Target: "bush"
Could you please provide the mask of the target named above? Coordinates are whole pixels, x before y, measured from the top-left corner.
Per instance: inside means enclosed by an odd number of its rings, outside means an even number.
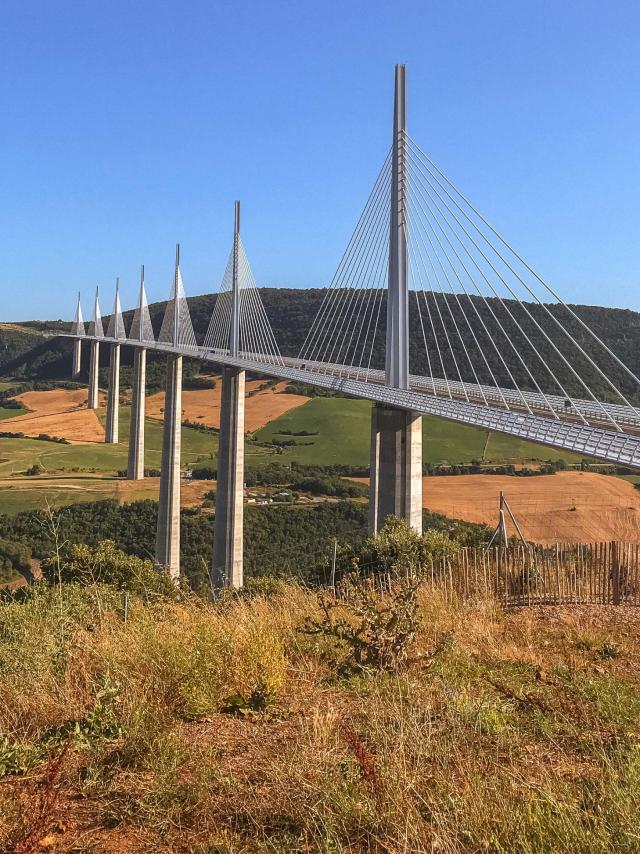
[[[0,539],[0,576],[10,577],[15,571],[30,578],[31,570],[31,552],[28,546],[23,544]]]
[[[177,597],[178,592],[171,579],[155,570],[152,562],[128,554],[118,549],[112,541],[107,540],[99,542],[95,547],[80,544],[72,545],[63,551],[60,562],[59,578],[57,563],[52,557],[43,562],[44,576],[50,582],[110,585],[120,590],[147,595],[152,594],[173,599]]]

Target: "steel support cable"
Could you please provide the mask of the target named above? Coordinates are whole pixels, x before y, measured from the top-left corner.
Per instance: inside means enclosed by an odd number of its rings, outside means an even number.
[[[559,295],[551,286],[546,283],[526,261],[473,205],[464,195],[411,138],[406,135],[409,141],[437,174],[433,176],[435,181],[438,174],[447,183],[469,208],[527,270],[548,292],[557,302],[565,308],[568,312],[635,382],[640,386],[640,379],[577,314]],[[484,234],[465,212],[466,217],[472,223],[474,227],[487,243],[499,254]],[[453,197],[454,204],[464,213]],[[539,302],[538,296],[534,294],[535,298]],[[449,195],[445,187],[442,188]]]
[[[364,290],[369,290],[366,286],[371,270],[375,268],[380,254],[388,240],[388,222],[387,211],[382,206],[380,218],[373,228],[369,239],[364,249],[363,263],[360,264],[352,289],[354,293],[352,297],[350,311],[344,336],[351,326],[350,342],[352,339],[354,330],[361,312],[360,297]],[[340,344],[337,354],[334,359],[335,346],[340,340],[345,324],[345,317],[340,322],[340,327],[336,329],[336,341],[325,361],[330,364],[340,362],[344,339]]]
[[[443,265],[441,259],[436,253],[432,242],[429,237],[429,242],[436,257],[445,277],[450,290],[455,299],[461,314],[465,321],[479,353],[484,362],[498,392],[502,398],[508,410],[508,406],[503,394],[496,381],[488,361],[484,352],[478,341],[475,331],[461,305],[458,293],[454,289],[446,269]],[[480,389],[485,404],[488,404],[483,388],[479,381],[477,374],[463,337],[458,328],[457,330],[461,341],[472,370],[476,383]],[[455,272],[450,260],[445,254],[446,260]],[[420,222],[424,226],[421,214],[417,214]],[[420,238],[420,231],[416,230],[419,240]],[[427,357],[429,361],[428,352]]]
[[[242,256],[246,266],[246,272],[249,282],[250,297],[251,297],[256,315],[257,324],[263,335],[266,347],[265,354],[272,357],[282,364],[282,357],[269,320],[249,263],[246,253],[242,244],[240,244],[241,248]]]
[[[360,370],[363,366],[369,333],[371,328],[371,322],[375,313],[376,303],[384,274],[386,269],[388,272],[388,240],[383,240],[380,244],[380,248],[377,265],[374,269],[374,273],[371,281],[371,285],[368,289],[367,301],[364,313],[364,317],[359,325],[358,334],[353,351],[353,359],[354,363],[359,353],[360,355],[357,366],[358,370],[357,376],[359,379],[359,374]],[[362,345],[362,350],[360,350],[360,342],[361,341],[365,318],[367,322]],[[374,331],[374,337],[377,332],[377,327]],[[351,347],[351,338],[348,346]]]
[[[269,350],[269,342],[265,332],[260,323],[259,315],[256,309],[255,290],[255,286],[246,254],[241,246],[239,248],[239,264],[241,272],[241,293],[245,293],[245,304],[247,311],[247,318],[249,327],[252,331],[257,361],[266,361],[259,356],[267,357]]]
[[[216,338],[212,338],[212,340],[218,348],[228,351],[230,344],[230,322],[231,300],[230,292],[226,291],[220,293],[218,298],[220,305],[220,312],[215,331]]]
[[[316,329],[326,314],[327,304],[332,300],[332,292],[335,282],[339,279],[344,264],[348,262],[352,249],[352,244],[357,240],[364,221],[365,221],[372,201],[378,193],[380,183],[384,181],[386,174],[390,169],[391,151],[389,151],[378,174],[376,180],[349,240],[331,282],[299,352],[299,358],[304,359],[308,349],[308,343],[316,333]]]
[[[272,358],[276,364],[284,364],[272,327],[267,315],[259,290],[251,272],[251,278],[253,283],[252,294],[256,307],[258,317],[260,324],[264,331],[267,342],[267,355]]]
[[[418,246],[420,258],[423,258],[423,248],[441,292],[440,295],[444,301],[466,358],[477,385],[481,386],[472,360],[452,309],[448,298],[443,292],[440,278],[433,262],[434,256],[452,293],[457,297],[451,285],[446,269],[443,264],[428,233],[427,237],[431,248],[431,253],[423,240],[419,240],[420,234],[412,224],[413,216],[409,221],[409,229],[413,239]],[[458,366],[456,366],[466,400],[470,401],[467,389]],[[485,405],[487,402],[483,391],[482,393]]]
[[[380,198],[390,178],[390,166],[387,158],[384,172],[379,175],[377,183],[358,222],[356,229],[351,236],[339,267],[332,280],[329,290],[329,299],[325,298],[323,304],[314,321],[315,329],[305,348],[300,350],[300,357],[314,360],[318,351],[322,349],[331,317],[335,315],[341,302],[345,297],[344,289],[340,286],[354,259],[354,252],[356,258],[361,248],[360,244],[362,233],[366,234],[370,226],[372,214],[377,211]]]
[[[482,389],[471,357],[453,312],[448,297],[444,294],[440,294],[445,298],[445,302],[450,316],[476,384],[480,389],[485,405],[487,401]],[[436,259],[452,293],[460,306],[456,294],[451,285],[448,275],[440,257],[436,252],[432,242],[429,237],[429,242],[432,252]],[[424,250],[424,253],[428,255],[428,248],[424,242],[420,237],[419,231],[410,222],[409,227],[410,233],[415,243]],[[469,398],[464,381],[461,380],[465,397],[468,402]],[[471,333],[477,346],[477,341],[473,335],[473,331],[470,326]],[[478,348],[481,356],[483,355],[479,347]],[[466,321],[466,317],[463,312],[463,316]],[[432,264],[431,258],[429,263]]]
[[[383,300],[383,296],[386,291],[384,287],[380,287],[379,290],[379,296],[374,333],[371,339],[371,344],[369,352],[369,355],[365,377],[365,382],[368,382],[371,369],[371,364],[379,322]]]
[[[247,357],[254,361],[259,361],[258,345],[257,345],[249,311],[247,309],[248,294],[245,288],[239,287],[238,303],[238,307],[240,315],[239,320],[239,342],[238,355],[245,354],[245,358]]]
[[[255,361],[262,361],[261,354],[265,348],[263,339],[259,330],[251,297],[251,281],[248,274],[248,262],[239,244],[238,251],[238,284],[241,301],[241,315],[240,319],[241,337],[243,332],[251,349]]]
[[[336,308],[332,306],[332,302],[340,301],[344,294],[338,286],[343,279],[344,273],[351,263],[354,252],[358,252],[360,248],[361,234],[366,232],[370,225],[372,211],[376,210],[382,190],[390,179],[391,169],[390,154],[386,159],[359,219],[355,229],[349,239],[347,246],[329,287],[329,299],[325,299],[314,320],[315,328],[309,344],[306,345],[306,358],[313,358],[319,346],[314,346],[311,350],[311,345],[323,331],[326,333],[328,319],[331,314],[335,314]],[[305,345],[300,351],[300,358],[305,355]]]
[[[554,314],[495,247],[468,214],[451,195],[426,165],[426,169],[462,214],[507,268],[517,279],[568,339],[623,402],[639,415],[640,411],[633,406],[622,392],[586,351],[582,347]],[[452,183],[448,182],[464,201],[513,254],[534,276],[581,324],[591,335],[625,371],[639,385],[640,381],[630,370],[599,338],[544,282],[476,210],[455,187]],[[458,219],[454,212],[450,211],[463,230],[487,263],[508,288],[510,292],[537,326],[541,328],[506,282]],[[561,356],[560,352],[542,329],[544,335]],[[609,416],[616,429],[621,430],[620,426]],[[412,143],[417,150],[421,152],[416,144]],[[443,203],[450,210],[444,199]],[[596,399],[589,390],[590,396]]]
[[[438,304],[435,291],[430,287],[431,294],[436,307],[445,338],[450,351],[454,367],[466,398],[469,403],[469,398],[466,389],[455,355],[451,341]],[[420,245],[416,242],[420,259],[428,281],[431,287],[431,282],[424,261]],[[439,288],[441,288],[439,277],[430,257],[427,256],[434,276]],[[407,245],[412,246],[414,242],[411,237],[413,231],[410,225],[407,236]],[[413,251],[414,262],[416,260],[415,250]]]
[[[240,302],[240,326],[242,343],[247,343],[252,354],[253,360],[258,362],[263,361],[261,357],[264,346],[257,324],[251,299],[251,289],[245,260],[239,251],[238,264],[238,283]]]
[[[480,274],[502,307],[536,355],[545,369],[561,391],[565,398],[572,399],[562,384],[522,327],[475,259],[464,242],[443,213],[436,200],[425,187],[425,192],[423,196],[433,219],[438,226],[465,273],[482,299],[512,349],[530,377],[552,413],[554,410],[531,371],[507,333],[503,325],[478,287],[476,282],[453,245],[448,235],[435,215],[431,206],[432,201],[442,220]],[[512,376],[515,385],[522,398],[522,393]],[[516,297],[516,302],[526,311],[526,309]],[[509,290],[508,286],[504,281],[498,276]],[[546,333],[541,329],[546,338]],[[535,322],[535,318],[531,318]],[[562,354],[558,354],[563,358]]]
[[[562,392],[566,395],[564,388],[548,366],[491,283],[478,265],[466,246],[446,219],[437,203],[424,187],[424,192],[419,191],[426,204],[430,216],[429,225],[434,232],[432,221],[435,222],[447,243],[455,255],[457,260],[493,318],[502,334],[538,391],[555,417],[555,411],[542,391],[536,379],[498,317],[479,287],[452,243],[446,231],[436,216],[431,205],[432,201],[442,220],[460,244],[463,250],[470,259],[515,325],[540,359],[543,365]],[[516,380],[499,350],[494,339],[470,297],[467,295],[471,304],[482,323],[486,333],[526,408],[530,411],[528,403]],[[462,287],[466,291],[457,271],[453,268]],[[419,187],[423,187],[420,181],[416,178]]]
[[[448,396],[453,400],[453,396],[449,382],[435,326],[428,301],[419,267],[415,258],[415,251],[413,247],[413,241],[409,240],[407,242],[410,254],[414,257],[414,266],[415,274],[418,278],[423,297],[423,299],[427,313],[436,350],[440,364],[442,373],[447,390]],[[428,275],[425,267],[425,275]]]
[[[222,349],[222,343],[224,340],[224,331],[225,327],[224,318],[226,308],[225,303],[227,302],[225,292],[219,292],[216,299],[216,305],[211,320],[210,326],[206,335],[204,345],[206,347]]]
[[[419,219],[431,244],[429,232],[433,235],[440,249],[478,319],[491,345],[526,406],[523,395],[496,343],[495,338],[489,331],[483,318],[467,290],[454,264],[440,240],[427,213],[422,205],[422,194],[418,192],[417,197],[419,201],[420,209]],[[494,385],[498,392],[506,409],[510,409],[502,389],[486,357],[484,350],[480,344],[473,328],[459,301],[447,274],[445,273],[448,283],[458,302],[460,308],[480,353],[488,370]],[[464,270],[486,305],[486,301],[470,275],[460,260],[459,256],[455,253]],[[435,218],[431,208],[427,202],[429,212],[450,245],[446,234]],[[531,374],[531,378],[537,386],[535,379]],[[495,315],[491,312],[497,322]]]
[[[213,339],[217,342],[218,347],[228,350],[230,345],[230,325],[231,293],[233,273],[233,248],[230,253],[226,270],[221,285],[218,299],[219,303],[219,312],[214,331],[217,337]],[[216,305],[216,312],[218,309],[218,302]]]
[[[354,295],[364,281],[362,274],[363,266],[370,263],[370,248],[383,226],[384,221],[388,215],[385,200],[386,193],[381,196],[382,204],[377,206],[366,232],[360,242],[353,259],[354,269],[350,267],[343,275],[341,282],[345,295],[340,304],[339,311],[334,311],[332,317],[326,321],[326,327],[322,343],[322,348],[315,360],[324,362],[328,370],[332,363],[332,357],[327,355],[334,352],[336,343],[342,331],[344,320],[353,311]],[[355,281],[357,287],[352,287]],[[385,190],[384,185],[380,187]]]
[[[430,379],[434,396],[437,397],[437,393],[433,371],[428,347],[422,314],[419,301],[417,288],[413,287],[413,291],[416,303],[425,350],[427,361],[429,379]]]
[[[385,276],[388,276],[388,260],[389,250],[388,239],[383,239],[380,244],[380,248],[377,265],[375,265],[371,285],[368,289],[367,303],[365,311],[366,327],[362,341],[362,347],[360,351],[360,342],[364,325],[364,318],[360,326],[354,352],[354,358],[359,353],[357,377],[360,378],[360,372],[364,367],[367,344],[374,315],[379,316],[379,308],[376,313],[376,308],[380,295],[380,290],[383,285]],[[370,352],[372,351],[377,333],[377,322],[376,320]]]
[[[355,242],[350,241],[351,249],[348,263],[344,265],[339,280],[335,283],[340,285],[340,298],[335,302],[332,310],[327,312],[323,320],[320,332],[322,336],[311,354],[311,358],[315,361],[323,361],[323,355],[328,349],[327,335],[330,343],[336,329],[337,321],[343,314],[345,307],[349,305],[353,296],[349,285],[354,275],[352,265],[358,269],[366,256],[365,248],[370,242],[372,233],[375,229],[378,218],[384,214],[385,199],[390,197],[390,166],[378,186],[378,191],[369,208],[366,221],[361,229]]]
[[[370,323],[371,294],[375,289],[374,285],[380,277],[380,265],[386,254],[388,241],[383,234],[370,256],[372,263],[366,272],[359,300],[358,313],[354,322],[350,324],[351,329],[344,356],[342,356],[342,347],[338,352],[336,359],[355,366],[359,351],[360,341],[365,322],[369,316],[368,330]],[[355,345],[352,343],[356,328],[358,332]],[[366,347],[366,332],[363,347]],[[360,362],[364,356],[364,350]],[[349,353],[351,358],[349,363]]]
[[[212,315],[205,337],[204,346],[209,347],[223,349],[221,345],[224,340],[224,332],[225,324],[224,319],[227,313],[227,308],[226,303],[229,301],[224,297],[227,292],[232,275],[233,261],[233,250],[231,250],[221,283]]]
[[[540,324],[487,257],[453,211],[449,207],[427,178],[432,190],[440,199],[447,210],[482,257],[536,327],[544,337],[605,416],[619,432],[624,432],[621,427],[595,396],[584,380]],[[499,300],[504,309],[514,321],[522,333],[533,347],[530,341],[501,298],[459,236],[447,220],[450,229],[465,250],[472,262]],[[624,402],[633,409],[626,399],[604,374],[595,366],[603,377],[616,391]],[[443,217],[442,213],[434,198],[434,203]],[[542,361],[550,372],[547,363]],[[556,377],[556,382],[561,386]],[[566,396],[572,401],[571,396]],[[585,419],[580,416],[585,423]],[[579,345],[575,345],[580,349]]]
[[[478,310],[470,296],[455,266],[445,250],[424,209],[422,202],[421,193],[416,196],[418,208],[417,214],[420,222],[446,279],[448,286],[455,298],[460,311],[465,321],[476,346],[483,360],[496,389],[501,397],[506,409],[509,407],[503,392],[499,385],[482,347],[479,342],[472,324],[463,308],[458,295],[442,262],[440,256],[437,252],[431,239],[430,231],[436,241],[448,265],[451,269],[482,326],[490,342],[494,347],[499,358],[500,354],[492,336],[490,335]],[[472,367],[476,381],[480,385],[475,371]],[[482,389],[483,400],[487,403],[486,398]]]

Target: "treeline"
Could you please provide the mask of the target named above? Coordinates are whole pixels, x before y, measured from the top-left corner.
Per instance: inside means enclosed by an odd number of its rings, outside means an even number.
[[[573,368],[586,378],[591,389],[604,399],[612,399],[611,387],[594,370],[586,358],[568,344],[564,330],[568,331],[588,354],[592,356],[619,387],[636,402],[640,401],[639,390],[634,381],[602,347],[598,346],[578,321],[583,320],[636,375],[640,374],[640,348],[637,345],[640,332],[640,314],[631,310],[583,306],[570,306],[579,318],[577,321],[563,305],[528,303],[525,308],[512,300],[472,297],[460,302],[452,294],[420,295],[422,320],[430,312],[442,326],[438,329],[441,362],[438,357],[431,324],[422,323],[413,295],[410,310],[411,371],[427,376],[430,372],[424,340],[431,355],[431,370],[437,376],[493,384],[491,373],[500,384],[511,387],[514,380],[523,389],[536,390],[526,367],[514,356],[508,360],[510,376],[491,341],[502,342],[501,327],[504,327],[545,392],[560,393],[550,377],[553,370],[569,394],[584,397],[587,394],[573,373]],[[262,299],[282,355],[297,356],[326,293],[325,289],[261,288]],[[0,331],[0,370],[6,374],[39,377],[68,376],[71,342],[38,340],[35,346],[33,332]],[[216,295],[193,296],[188,302],[198,340],[202,342],[216,302]],[[386,308],[383,300],[378,333],[373,341],[371,368],[382,368],[384,366],[384,322]],[[468,330],[469,324],[483,346],[483,357],[473,347],[468,358],[455,327]],[[160,329],[166,303],[157,303],[149,307],[156,335]],[[130,348],[123,348],[123,365],[131,365],[132,355]],[[134,312],[125,313],[125,325],[129,328]],[[537,347],[538,358],[526,342],[527,337]],[[150,366],[150,384],[154,382],[154,368]],[[442,346],[447,330],[450,345]],[[466,344],[473,338],[470,332],[465,332]],[[158,370],[162,374],[164,358],[161,356]],[[108,357],[104,352],[102,364],[106,366]],[[466,320],[459,306],[464,305]]]
[[[245,470],[244,482],[246,487],[265,486],[287,486],[298,480],[305,478],[362,477],[368,477],[369,471],[368,466],[357,466],[342,464],[322,465],[304,464],[293,462],[289,465],[284,465],[273,463],[259,467]],[[212,467],[202,466],[192,469],[192,477],[197,480],[217,480],[217,470]]]
[[[303,507],[268,506],[247,508],[245,515],[245,573],[248,578],[266,575],[297,578],[313,585],[326,578],[335,538],[341,547],[360,547],[367,537],[367,506],[350,502],[336,502]],[[143,558],[153,558],[157,517],[157,502],[146,500],[120,506],[114,500],[73,505],[56,512],[58,542],[77,543],[94,546],[106,538],[128,554]],[[212,555],[213,528],[211,516],[196,510],[183,510],[181,514],[181,566],[192,587],[198,589],[209,585],[209,567]],[[34,558],[48,558],[55,546],[55,535],[44,511],[25,511],[14,516],[0,515],[0,539],[29,546]],[[485,526],[452,520],[440,515],[424,512],[424,526],[448,533],[464,545],[473,545],[485,541],[488,530]]]

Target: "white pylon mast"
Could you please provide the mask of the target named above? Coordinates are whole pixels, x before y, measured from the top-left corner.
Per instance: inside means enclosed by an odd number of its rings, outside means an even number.
[[[229,341],[230,355],[237,358],[239,352],[240,324],[239,285],[239,246],[240,224],[240,201],[235,201],[234,218],[233,253],[232,285],[230,331],[230,343]]]
[[[386,332],[386,385],[407,390],[409,386],[409,334],[408,317],[409,309],[407,227],[406,220],[407,212],[406,109],[406,65],[396,65],[395,72],[394,120],[393,129],[390,227],[389,242],[389,263]]]

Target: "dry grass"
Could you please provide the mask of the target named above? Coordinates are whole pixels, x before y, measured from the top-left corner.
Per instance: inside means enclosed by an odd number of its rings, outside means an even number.
[[[245,431],[255,432],[283,414],[308,402],[309,398],[303,395],[285,394],[286,382],[259,390],[265,384],[264,380],[251,380],[246,383],[247,396],[245,411]],[[222,385],[221,377],[217,377],[215,389],[195,390],[184,390],[182,394],[182,416],[184,420],[216,428],[220,427],[220,404]],[[162,420],[164,408],[164,391],[148,396],[146,407],[148,417]]]
[[[46,391],[32,391],[21,394],[16,399],[31,411],[23,415],[3,420],[3,430],[22,432],[27,436],[34,437],[43,434],[66,439],[73,444],[104,442],[104,429],[95,411],[86,409],[87,393],[85,389],[55,389]],[[104,392],[100,392],[100,399],[103,406],[106,398]]]
[[[491,600],[464,605],[447,603],[437,594],[420,593],[421,622],[408,667],[401,674],[365,673],[337,676],[331,640],[298,631],[308,618],[320,617],[317,597],[291,585],[267,598],[235,599],[209,606],[195,600],[153,606],[132,599],[125,623],[122,596],[109,588],[37,590],[25,603],[0,606],[0,772],[2,768],[2,736],[6,736],[5,764],[19,747],[22,770],[0,777],[0,844],[9,850],[36,835],[55,851],[252,852],[630,852],[639,850],[640,760],[637,737],[640,714],[640,614],[628,608],[547,608],[501,612]],[[67,747],[52,781],[52,765]]]
[[[543,544],[597,542],[616,540],[635,543],[640,541],[640,493],[633,484],[620,478],[589,472],[568,471],[532,477],[517,477],[505,475],[464,475],[452,477],[423,477],[423,507],[451,518],[496,526],[498,519],[499,495],[503,490],[526,539]],[[509,534],[516,534],[509,520]],[[369,482],[364,478],[353,478],[362,482]]]

